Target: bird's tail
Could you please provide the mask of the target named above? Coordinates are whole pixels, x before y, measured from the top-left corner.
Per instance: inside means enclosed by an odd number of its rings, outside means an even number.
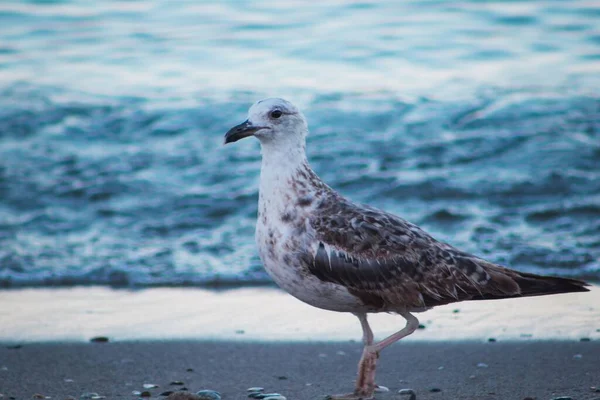
[[[583,281],[575,279],[539,275],[530,273],[521,272],[496,265],[487,263],[486,270],[490,275],[491,279],[490,290],[474,298],[475,299],[497,299],[519,297],[539,296],[546,295],[576,292],[589,292],[588,288],[589,284]]]
[[[519,287],[520,289],[520,296],[535,296],[555,294],[575,292],[587,292],[590,290],[585,286],[589,286],[589,284],[583,281],[575,279],[539,275],[530,273],[518,272],[513,278]]]

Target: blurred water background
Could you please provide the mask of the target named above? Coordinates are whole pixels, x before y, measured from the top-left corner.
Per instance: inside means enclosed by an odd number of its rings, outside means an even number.
[[[250,140],[222,148],[222,136],[229,127],[242,121],[250,104],[263,97],[284,96],[305,110],[311,130],[307,151],[316,171],[333,187],[357,201],[378,206],[423,226],[441,240],[521,270],[600,279],[600,6],[594,1],[339,1],[309,2],[229,1],[23,1],[0,1],[0,286],[102,284],[119,286],[264,284],[270,281],[260,264],[253,240],[260,156],[258,142]]]

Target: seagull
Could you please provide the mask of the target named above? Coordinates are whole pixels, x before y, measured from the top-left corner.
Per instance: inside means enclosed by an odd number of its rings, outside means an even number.
[[[256,102],[249,110],[247,120],[229,130],[225,136],[225,145],[252,136],[260,141],[262,157],[259,190],[258,213],[255,237],[261,260],[267,272],[279,286],[298,299],[315,307],[338,312],[349,312],[357,317],[362,328],[364,349],[358,365],[358,375],[353,393],[327,396],[332,400],[372,400],[376,387],[375,380],[376,364],[380,353],[384,348],[413,333],[420,324],[414,314],[440,305],[467,300],[486,300],[589,291],[587,283],[579,280],[538,275],[516,271],[467,253],[434,238],[419,227],[399,217],[373,207],[352,202],[324,183],[310,167],[305,152],[308,127],[306,119],[296,106],[281,98],[270,98]],[[381,312],[400,314],[406,321],[405,327],[379,342],[374,342],[374,336],[367,320],[367,314]]]

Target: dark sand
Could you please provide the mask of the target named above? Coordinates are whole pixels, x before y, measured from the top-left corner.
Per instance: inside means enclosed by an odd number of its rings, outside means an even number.
[[[159,384],[160,388],[150,390],[154,396],[180,386],[168,386],[174,380],[183,381],[189,390],[212,389],[222,392],[223,399],[245,399],[247,387],[259,386],[284,395],[289,399],[317,399],[324,394],[349,391],[352,387],[361,348],[361,343],[267,343],[179,341],[155,342],[25,344],[19,348],[10,348],[14,343],[1,345],[0,350],[0,393],[6,398],[29,399],[36,393],[62,400],[69,395],[78,399],[83,392],[96,392],[110,399],[136,399],[132,391],[141,390],[144,383]],[[570,341],[520,341],[487,343],[465,342],[432,343],[424,342],[399,343],[385,350],[380,358],[377,382],[390,388],[391,392],[378,394],[377,399],[409,399],[396,393],[402,387],[416,390],[418,400],[433,399],[523,399],[529,397],[541,400],[564,396],[579,400],[600,399],[600,392],[593,392],[592,386],[600,387],[600,341],[588,342]],[[432,393],[431,388],[439,388],[442,392]]]

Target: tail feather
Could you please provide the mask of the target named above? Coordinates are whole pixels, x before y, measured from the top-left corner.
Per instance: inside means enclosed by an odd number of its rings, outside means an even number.
[[[587,292],[590,290],[585,286],[589,286],[589,284],[583,281],[575,279],[546,276],[539,275],[528,273],[519,273],[514,279],[520,288],[521,296],[533,296],[577,292]]]
[[[490,289],[472,298],[472,300],[500,299],[507,298],[539,296],[565,293],[580,292],[589,292],[587,286],[591,286],[586,282],[575,279],[540,275],[522,272],[494,265],[492,266],[488,264],[486,270],[491,275]]]

